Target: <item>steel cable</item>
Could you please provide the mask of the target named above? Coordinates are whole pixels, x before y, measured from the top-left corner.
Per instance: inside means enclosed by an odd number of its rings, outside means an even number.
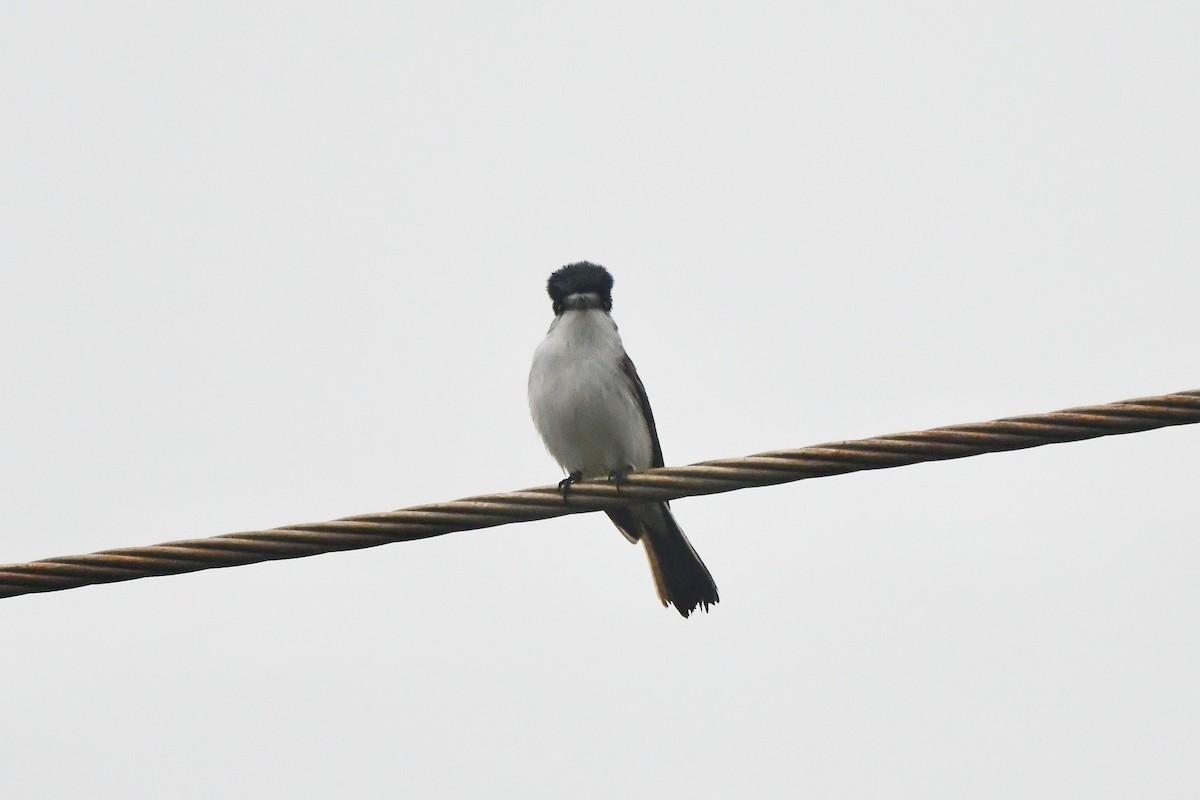
[[[76,587],[300,557],[426,538],[456,532],[606,509],[648,500],[665,500],[930,461],[945,460],[1200,422],[1200,389],[1109,404],[808,447],[633,473],[618,487],[604,480],[575,483],[566,502],[557,487],[547,486],[315,523],[62,557],[0,567],[0,598]]]

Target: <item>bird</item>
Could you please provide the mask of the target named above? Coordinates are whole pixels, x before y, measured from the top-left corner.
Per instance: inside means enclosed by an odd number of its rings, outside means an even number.
[[[565,265],[551,274],[546,285],[555,317],[543,341],[535,350],[528,381],[528,398],[532,420],[550,454],[568,475],[558,484],[566,503],[571,485],[580,480],[606,477],[619,487],[630,472],[664,466],[663,454],[646,389],[625,349],[611,314],[614,279],[605,267],[585,261]],[[673,605],[685,619],[699,608],[706,611],[719,600],[718,589],[709,571],[678,525],[666,502],[650,502],[604,512],[630,542],[644,544],[659,598],[664,606]]]

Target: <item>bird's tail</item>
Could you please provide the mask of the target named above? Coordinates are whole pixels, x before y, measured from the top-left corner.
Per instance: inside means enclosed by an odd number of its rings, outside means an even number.
[[[666,503],[633,506],[608,515],[626,535],[644,544],[660,599],[664,606],[672,603],[683,617],[687,617],[699,607],[706,611],[719,601],[718,590],[710,573],[674,519]]]

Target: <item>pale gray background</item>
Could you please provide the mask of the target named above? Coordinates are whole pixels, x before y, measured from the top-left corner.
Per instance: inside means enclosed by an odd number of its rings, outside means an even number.
[[[529,359],[551,318],[543,281],[559,265],[587,257],[616,274],[616,317],[653,399],[668,464],[1199,388],[1200,9],[1188,3],[482,4],[6,3],[0,33],[0,365],[0,563],[308,521],[548,483],[561,477],[529,423],[524,392]],[[677,515],[716,576],[723,600],[711,615],[685,621],[657,605],[644,557],[599,516],[580,516],[351,553],[0,601],[0,777],[6,798],[405,797],[1195,797],[1200,791],[1200,551],[1195,512],[1199,428],[1185,428],[676,502]]]

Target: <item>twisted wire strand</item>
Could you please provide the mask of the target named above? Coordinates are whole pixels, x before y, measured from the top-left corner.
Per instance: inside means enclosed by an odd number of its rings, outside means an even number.
[[[513,523],[607,509],[645,501],[661,501],[827,476],[1020,449],[1200,422],[1200,389],[1102,405],[834,443],[633,473],[618,487],[604,480],[580,482],[571,487],[568,503],[554,485],[347,518],[140,547],[134,547],[0,566],[0,598],[79,587],[363,548]]]

